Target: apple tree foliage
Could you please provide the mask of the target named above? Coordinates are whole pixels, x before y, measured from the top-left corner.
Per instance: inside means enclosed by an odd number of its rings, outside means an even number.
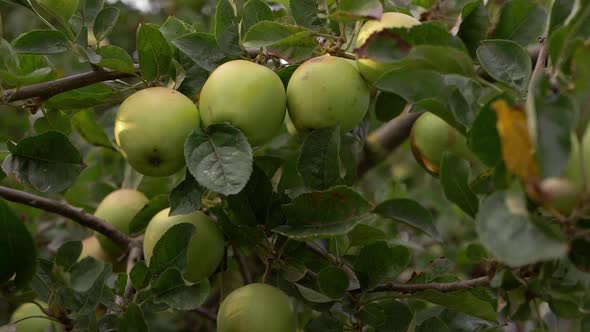
[[[590,2],[583,0],[436,1],[432,0],[218,0],[155,2],[140,10],[130,4],[100,0],[62,1],[6,0],[0,3],[0,182],[0,331],[17,331],[9,316],[22,303],[36,302],[63,331],[215,331],[215,317],[223,298],[246,283],[265,282],[282,290],[292,301],[299,331],[590,331],[590,223],[588,219],[589,174],[584,174],[590,159],[584,146],[590,111]],[[118,106],[129,94],[152,85],[174,88],[198,104],[200,91],[210,73],[226,61],[244,59],[268,66],[287,85],[295,69],[306,60],[322,55],[396,63],[373,83],[369,112],[355,129],[342,134],[337,126],[292,135],[285,129],[263,146],[251,146],[241,130],[226,122],[193,131],[183,145],[187,168],[171,176],[157,178],[139,175],[126,162],[114,142],[113,125]],[[185,222],[170,228],[155,245],[151,262],[129,259],[151,217],[167,207],[174,216],[201,210],[213,218],[225,237],[224,259],[212,276],[196,283],[185,280],[186,249],[195,228]],[[90,257],[80,259],[82,242],[102,220],[83,223],[108,193],[120,188],[137,189],[150,199],[129,224],[129,249],[120,257],[104,261]],[[435,114],[458,137],[465,136],[466,147],[461,154],[435,139],[429,149],[441,158],[433,164],[419,148],[422,134],[408,134],[407,128],[421,111]],[[402,12],[422,21],[409,28],[386,28],[371,35],[363,45],[355,45],[356,36],[364,21],[379,19],[384,12]],[[557,206],[564,186],[550,186],[547,179],[561,179],[570,167],[581,169],[581,176],[571,178],[575,207],[563,210]]]

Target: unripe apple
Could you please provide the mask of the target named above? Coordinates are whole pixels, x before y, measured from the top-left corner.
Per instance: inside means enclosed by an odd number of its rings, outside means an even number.
[[[254,283],[242,287],[234,291],[224,299],[219,309],[217,319],[217,332],[258,332],[262,331],[269,332],[294,332],[296,328],[296,320],[289,297],[282,291],[270,285],[258,283]]]
[[[126,234],[130,234],[129,226],[134,216],[150,201],[140,192],[135,190],[125,189],[121,189],[112,192],[104,198],[97,208],[94,214],[97,217],[102,219],[113,226],[120,231]],[[112,257],[118,257],[122,252],[122,248],[100,233],[95,234],[101,246],[106,253]]]
[[[79,0],[39,0],[38,2],[45,10],[66,23],[76,12],[78,8],[79,4]]]
[[[362,119],[368,111],[370,102],[370,89],[357,70],[348,62],[342,58],[330,56],[322,56],[308,60],[296,69],[289,81],[287,89],[287,99],[289,116],[296,129],[302,132],[315,129],[339,125],[342,133],[346,133],[355,127]]]
[[[421,23],[411,16],[397,12],[389,12],[383,14],[380,20],[370,20],[366,22],[360,30],[356,42],[356,47],[358,48],[362,47],[372,34],[376,33],[388,28],[408,28]],[[357,60],[359,70],[365,79],[372,84],[382,75],[386,72],[395,68],[397,64],[393,63],[383,63],[372,59],[362,58]]]
[[[82,241],[82,250],[79,258],[80,260],[86,257],[92,257],[98,260],[105,262],[110,262],[112,258],[103,250],[98,240],[95,235],[91,235],[93,236],[88,237]]]
[[[587,129],[582,139],[584,162],[584,170],[581,166],[580,155],[580,145],[578,139],[573,135],[571,135],[571,148],[569,161],[561,177],[547,178],[540,182],[540,189],[545,200],[544,205],[552,207],[565,216],[569,216],[575,207],[579,204],[584,186],[584,176],[583,172],[585,172],[586,176],[590,176],[590,131]]]
[[[256,146],[267,142],[274,137],[282,125],[286,110],[286,100],[284,87],[279,77],[270,68],[243,60],[235,60],[223,64],[213,71],[202,88],[200,99],[201,118],[205,127],[215,123],[228,122],[242,131],[248,139],[251,145]]]
[[[423,114],[417,119],[412,128],[410,137],[412,150],[415,159],[427,170],[435,174],[438,173],[444,152],[450,152],[455,154],[460,157],[469,161],[475,161],[476,159],[467,146],[466,139],[461,133],[437,116],[429,112]]]
[[[187,97],[177,91],[162,87],[154,87],[141,90],[128,97],[121,105],[118,111],[114,129],[116,142],[125,158],[133,168],[144,175],[157,177],[170,175],[176,173],[185,165],[184,152],[184,144],[188,135],[200,125],[199,111],[194,103]]]
[[[562,214],[568,216],[575,207],[576,207],[579,202],[581,191],[581,186],[565,178],[555,177],[543,179],[540,184],[540,188],[543,194],[547,196],[546,205],[550,206]]]
[[[95,235],[91,235],[93,236],[88,237],[82,241],[82,250],[80,255],[79,260],[81,260],[87,257],[91,257],[95,259],[103,262],[112,264],[113,270],[115,272],[125,272],[125,261],[118,261],[117,257],[113,257],[107,254],[103,249]]]
[[[52,331],[51,327],[53,326],[53,331],[62,331],[61,326],[55,322],[51,320],[43,318],[31,318],[20,321],[16,325],[16,332],[41,332]],[[36,304],[30,303],[26,303],[19,306],[13,313],[9,322],[13,323],[24,318],[34,316],[46,316]],[[47,306],[45,303],[39,302],[38,303],[45,307]]]
[[[219,228],[208,216],[199,211],[184,215],[169,216],[170,209],[168,208],[156,214],[149,223],[146,229],[143,245],[143,250],[145,261],[149,265],[155,246],[162,236],[173,226],[182,223],[192,223],[195,227],[195,232],[190,241],[187,250],[186,272],[185,278],[192,282],[198,282],[212,275],[223,258],[224,254],[224,239],[222,231]]]

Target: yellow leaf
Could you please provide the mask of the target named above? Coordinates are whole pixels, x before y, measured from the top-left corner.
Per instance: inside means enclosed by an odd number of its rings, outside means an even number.
[[[538,166],[534,157],[534,152],[531,137],[528,131],[527,121],[525,113],[520,109],[509,106],[505,100],[500,99],[493,102],[491,106],[496,113],[497,117],[496,126],[499,134],[502,147],[502,156],[506,166],[509,171],[521,179],[525,184],[537,178],[539,174]]]

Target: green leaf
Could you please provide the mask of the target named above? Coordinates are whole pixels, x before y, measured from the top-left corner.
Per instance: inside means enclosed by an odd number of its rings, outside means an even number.
[[[195,28],[189,24],[181,20],[174,16],[169,16],[163,24],[161,25],[160,30],[164,36],[169,42],[183,35],[195,32]]]
[[[117,46],[111,45],[105,45],[96,50],[96,52],[101,58],[97,65],[103,67],[126,73],[133,74],[135,73],[134,65],[133,60],[127,52],[121,48]]]
[[[316,129],[307,136],[301,148],[301,153],[297,163],[297,169],[305,185],[311,189],[324,190],[341,183],[342,181],[340,173],[340,131],[339,127],[330,127],[326,128]]]
[[[217,46],[214,35],[205,33],[196,32],[184,35],[172,41],[172,44],[197,64],[208,71],[213,71],[226,57],[225,53]]]
[[[367,0],[363,1],[353,0],[341,0],[340,5],[336,11],[331,14],[331,18],[338,21],[355,21],[361,19],[380,19],[383,13],[383,7],[380,0]]]
[[[90,257],[87,257],[75,264],[70,270],[70,280],[71,288],[60,289],[60,297],[63,301],[64,309],[74,311],[79,315],[92,315],[96,313],[97,306],[103,301],[107,300],[108,294],[112,293],[106,285],[106,278],[112,274],[112,269],[110,264],[105,264]]]
[[[483,68],[496,80],[509,84],[524,94],[526,91],[532,70],[532,65],[530,57],[527,52],[521,46],[514,42],[506,40],[486,40],[481,42],[481,46],[476,51],[478,59]]]
[[[535,109],[537,116],[537,146],[535,155],[539,163],[542,178],[551,177],[558,177],[562,175],[570,157],[570,153],[572,149],[570,132],[574,129],[575,123],[575,108],[571,99],[563,95],[558,95],[553,92],[547,77],[543,77],[539,82],[534,91],[535,105]]]
[[[68,91],[54,96],[49,99],[44,104],[47,108],[51,108],[63,110],[84,109],[106,103],[110,97],[114,95],[116,91],[101,84],[93,84],[82,88]]]
[[[170,210],[169,216],[188,214],[198,210],[201,208],[201,198],[205,191],[190,173],[187,169],[187,171],[184,180],[177,185],[171,192],[169,198]]]
[[[349,286],[349,280],[347,275],[342,269],[332,266],[328,266],[320,271],[318,278],[318,286],[322,293],[334,299],[342,297]]]
[[[104,0],[84,0],[84,5],[82,6],[81,7],[83,14],[84,21],[87,26],[89,26],[93,24],[98,14],[103,8],[104,4]]]
[[[244,6],[243,16],[242,23],[242,31],[246,32],[253,26],[257,23],[261,21],[273,21],[273,14],[271,9],[268,4],[261,0],[249,0]]]
[[[590,81],[586,78],[590,77],[590,45],[584,45],[578,47],[573,54],[571,65],[572,74],[574,78],[574,81],[572,94],[577,105],[582,108],[590,98]],[[586,130],[589,119],[588,114],[583,114],[581,118],[578,121],[577,126],[578,131],[581,132]]]
[[[570,244],[570,250],[568,256],[569,260],[581,271],[590,272],[590,241],[583,238],[579,238],[573,240]]]
[[[239,30],[240,22],[240,18],[238,17],[230,0],[218,0],[215,15],[215,37],[217,44],[222,51],[230,55],[236,56],[243,53],[240,43],[240,34]]]
[[[96,17],[93,30],[98,43],[108,36],[116,24],[118,20],[119,16],[119,9],[115,7],[106,7],[100,11]]]
[[[236,194],[242,190],[247,183],[252,171],[253,156],[252,149],[243,133],[238,129],[226,123],[211,125],[203,131],[196,131],[188,136],[185,144],[184,151],[188,169],[198,183],[210,190],[226,195]]]
[[[79,241],[69,241],[61,245],[56,254],[55,259],[56,264],[64,268],[64,270],[68,270],[72,265],[76,263],[82,251],[82,243]]]
[[[71,124],[82,137],[89,143],[96,146],[99,146],[115,150],[112,143],[105,132],[102,126],[99,125],[95,120],[93,116],[93,112],[87,109],[76,113],[71,119]]]
[[[444,321],[437,317],[431,317],[423,322],[418,328],[416,332],[451,332],[451,331],[448,326],[444,323]]]
[[[129,332],[148,331],[150,330],[145,320],[143,312],[140,306],[134,303],[130,303],[127,307],[127,310],[121,315],[117,319],[117,331],[124,332]]]
[[[186,263],[186,252],[188,244],[193,234],[195,229],[194,225],[187,223],[180,223],[169,228],[155,245],[152,258],[150,260],[149,270],[153,274],[159,274],[170,267],[183,267]]]
[[[379,305],[383,310],[385,318],[384,323],[378,326],[375,326],[375,330],[378,332],[407,332],[414,317],[414,314],[410,308],[405,304],[399,301],[395,300],[388,300],[390,301],[380,302]]]
[[[70,271],[71,276],[70,285],[73,290],[79,293],[84,293],[90,291],[100,279],[105,267],[104,263],[91,257],[87,257],[75,263],[71,268]]]
[[[71,122],[69,117],[63,112],[58,110],[45,110],[44,115],[46,116],[36,119],[34,125],[35,133],[40,134],[45,133],[49,131],[57,131],[62,133],[65,135],[69,135],[71,132]]]
[[[2,285],[14,276],[17,287],[22,288],[29,284],[34,275],[36,263],[37,253],[36,248],[30,233],[11,208],[6,204],[4,200],[0,199],[0,261],[3,261],[0,265],[0,285]]]
[[[385,314],[384,309],[377,303],[373,302],[368,304],[363,306],[363,307],[358,314],[358,317],[363,323],[374,327],[383,325],[385,322]]]
[[[169,206],[168,198],[168,194],[160,194],[150,199],[150,200],[133,218],[129,224],[129,230],[130,234],[135,234],[144,230],[154,215],[161,211]]]
[[[481,0],[477,0],[469,3],[463,7],[461,15],[462,20],[458,31],[457,36],[464,42],[470,53],[474,58],[476,54],[476,50],[479,46],[481,41],[485,39],[487,35],[487,33],[490,23],[488,11]]]
[[[35,31],[31,31],[23,34],[18,37],[12,42],[15,52],[29,54],[52,54],[64,52],[68,50],[68,42],[66,36],[61,32],[53,30],[39,30]]]
[[[498,132],[496,126],[497,119],[495,111],[491,107],[491,105],[495,99],[486,104],[476,117],[468,134],[468,144],[469,148],[478,158],[480,160],[488,166],[494,167],[502,161],[502,157],[501,144]]]
[[[54,193],[61,192],[70,187],[74,182],[82,170],[83,164],[79,151],[72,144],[65,135],[58,132],[51,131],[40,135],[23,139],[17,144],[9,142],[7,146],[11,154],[5,159],[2,165],[3,171],[8,174],[14,174],[21,183],[31,186],[40,191]]]
[[[463,290],[445,293],[434,290],[425,290],[414,294],[414,298],[423,300],[446,307],[453,310],[465,313],[469,315],[484,319],[490,321],[496,321],[497,315],[495,308],[495,304],[482,298],[475,290]]]
[[[474,218],[477,212],[479,204],[478,198],[469,186],[470,167],[468,162],[450,153],[447,152],[443,154],[443,158],[441,164],[440,179],[446,199],[457,205],[467,214]]]
[[[179,270],[173,268],[169,268],[161,274],[153,286],[153,291],[155,294],[154,303],[158,304],[160,303],[165,304],[176,310],[193,310],[201,306],[207,298],[209,294],[210,288],[209,282],[206,279],[200,283],[189,285],[186,284]]]
[[[438,24],[427,22],[422,24],[413,26],[409,28],[389,28],[373,34],[368,39],[361,47],[354,50],[359,58],[371,58],[386,63],[390,63],[395,62],[405,57],[411,52],[414,47],[422,45],[427,46],[449,47],[464,51],[465,47],[459,39],[448,32],[446,28]],[[406,67],[400,65],[399,69]]]
[[[359,193],[348,187],[342,186],[338,186],[326,191],[320,191],[301,194],[290,204],[283,205],[283,210],[288,220],[287,225],[283,225],[276,228],[273,231],[292,238],[303,239],[308,239],[335,236],[345,234],[364,219],[368,217],[367,214],[370,210],[371,206]]]
[[[511,266],[520,266],[546,260],[564,257],[567,248],[566,244],[550,236],[530,220],[521,198],[503,191],[498,191],[483,200],[476,218],[477,222],[476,230],[483,245],[499,260]]]
[[[394,281],[398,276],[410,263],[411,255],[409,249],[403,246],[398,246],[390,247],[385,241],[380,241],[364,246],[361,250],[354,264],[354,270],[357,275],[361,286],[364,290],[368,290],[374,288],[382,283]]]
[[[296,23],[299,25],[310,29],[317,30],[325,24],[323,20],[319,18],[318,13],[320,4],[320,0],[300,0],[296,1],[290,1],[290,7],[292,15]]]
[[[364,246],[371,243],[382,240],[385,240],[387,237],[384,231],[378,228],[371,226],[363,224],[359,224],[351,230],[348,234],[348,238],[350,239],[350,247],[360,246]]]
[[[334,300],[327,296],[310,288],[304,286],[297,283],[293,283],[303,298],[308,301],[314,303],[326,303],[333,302]]]
[[[141,260],[134,264],[134,265],[129,273],[129,277],[133,286],[136,290],[140,290],[146,288],[149,284],[151,276],[149,269],[144,261]]]
[[[434,224],[433,217],[429,211],[418,203],[412,200],[406,199],[393,199],[381,203],[375,208],[373,212],[378,214],[383,217],[392,219],[418,229],[422,231],[439,242],[440,236]]]
[[[233,195],[229,195],[226,199],[227,207],[226,211],[234,224],[241,225],[255,226],[266,223],[270,216],[270,212],[273,196],[273,186],[270,180],[262,170],[256,165],[254,165],[252,174],[247,184],[240,193]]]
[[[550,25],[549,31],[549,35],[555,30],[563,25],[570,14],[574,8],[575,0],[555,0],[551,9]]]
[[[401,114],[403,110],[406,105],[406,101],[401,97],[397,94],[384,92],[380,92],[377,96],[375,104],[375,115],[379,121],[386,122],[392,119]]]
[[[249,30],[244,39],[244,47],[256,48],[265,47],[268,53],[279,57],[291,63],[300,62],[312,56],[319,45],[315,40],[316,35],[314,32],[301,27],[282,24],[277,22],[269,21],[264,21],[256,24]]]
[[[446,87],[444,79],[442,75],[434,71],[421,69],[406,68],[404,69],[396,69],[388,72],[381,76],[374,84],[378,89],[383,91],[396,94],[400,96],[410,103],[415,103],[422,100],[429,99],[439,99],[443,100]]]
[[[525,0],[513,0],[505,3],[501,10],[499,19],[496,25],[494,35],[495,39],[508,39],[514,41],[522,46],[526,46],[534,41],[540,36],[542,36],[546,21],[547,14],[541,6],[533,1]]]
[[[172,60],[172,51],[166,40],[160,31],[156,26],[148,24],[141,24],[137,32],[137,48],[141,73],[144,79],[149,81],[158,79],[163,75],[167,73]]]

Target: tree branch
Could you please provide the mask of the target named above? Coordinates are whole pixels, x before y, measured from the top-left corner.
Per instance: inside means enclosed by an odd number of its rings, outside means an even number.
[[[359,177],[361,176],[386,157],[392,151],[402,144],[409,137],[413,124],[422,113],[410,113],[412,105],[408,104],[405,108],[401,115],[391,120],[370,134],[367,140],[364,151],[357,168],[357,173]]]
[[[135,240],[120,231],[96,216],[88,213],[81,208],[77,208],[66,203],[46,198],[15,189],[9,188],[4,186],[0,186],[0,196],[10,201],[30,206],[60,215],[70,219],[84,226],[94,230],[104,235],[124,248],[129,248],[137,245]]]
[[[105,81],[130,77],[135,76],[131,74],[104,69],[99,70],[82,73],[66,77],[51,81],[35,84],[18,88],[5,90],[2,94],[0,99],[0,103],[4,103],[38,97],[44,100],[61,93]],[[138,65],[135,70],[138,70]]]
[[[489,285],[491,279],[487,276],[483,276],[483,277],[455,282],[445,283],[436,283],[414,284],[389,284],[375,288],[372,292],[394,291],[406,293],[410,293],[418,291],[431,290],[435,290],[441,292],[448,292],[467,289]],[[356,292],[361,291],[359,290],[361,289],[353,291]]]

